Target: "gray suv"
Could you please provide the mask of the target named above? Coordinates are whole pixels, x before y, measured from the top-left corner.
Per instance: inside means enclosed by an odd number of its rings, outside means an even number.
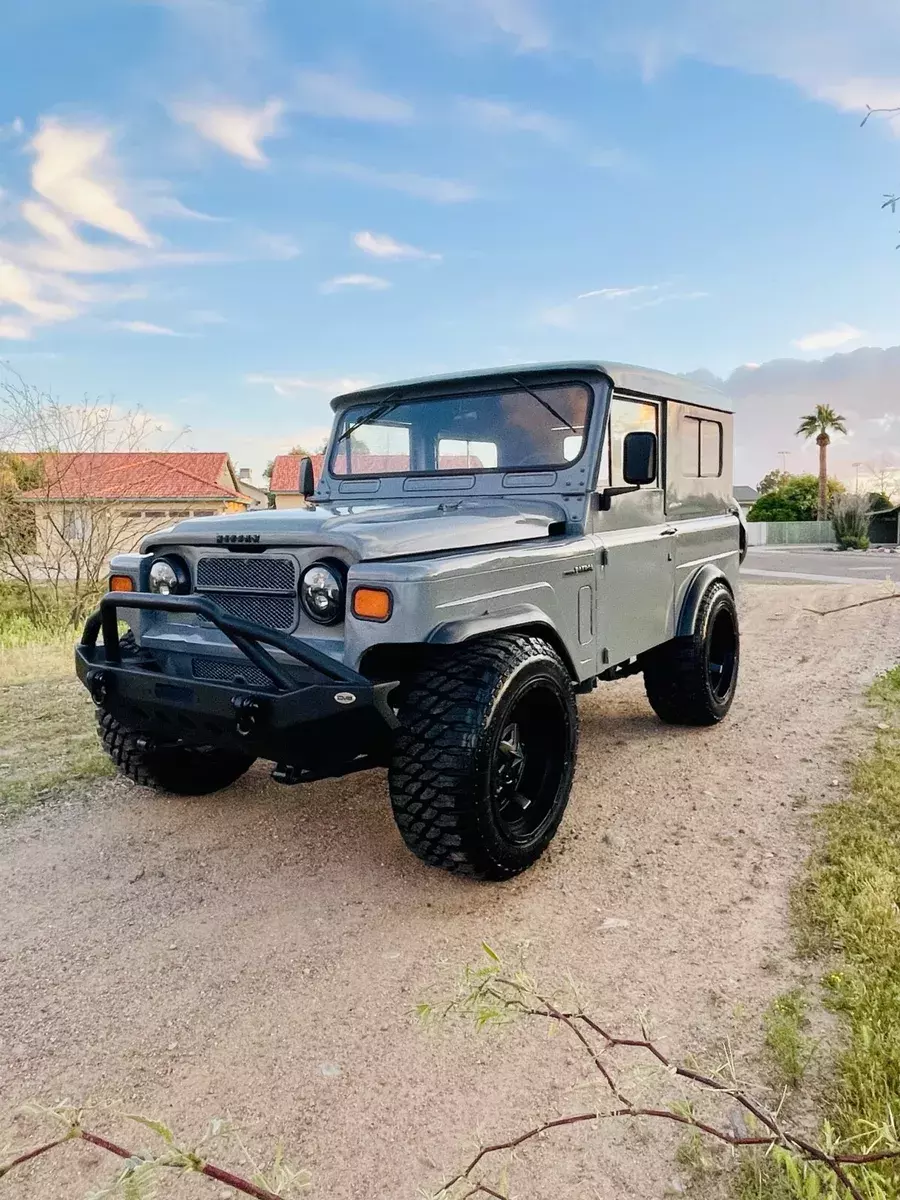
[[[735,590],[745,540],[732,492],[732,418],[725,398],[682,378],[618,364],[576,362],[485,371],[393,384],[337,397],[332,433],[317,483],[309,459],[299,464],[297,507],[186,520],[146,538],[140,552],[113,558],[109,592],[87,624],[76,652],[77,670],[97,705],[102,741],[117,767],[134,782],[177,794],[204,794],[230,785],[258,758],[272,760],[276,781],[293,784],[386,766],[393,813],[406,845],[426,863],[485,880],[511,878],[536,860],[556,833],[572,787],[578,736],[576,693],[642,672],[649,702],[662,721],[690,725],[717,724],[729,711],[737,683],[739,643]]]

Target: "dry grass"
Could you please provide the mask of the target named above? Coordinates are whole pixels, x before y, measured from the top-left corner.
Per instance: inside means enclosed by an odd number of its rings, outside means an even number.
[[[7,818],[43,801],[72,781],[112,774],[112,766],[98,744],[91,699],[75,677],[72,655],[73,635],[41,644],[37,642],[0,650],[0,819]]]

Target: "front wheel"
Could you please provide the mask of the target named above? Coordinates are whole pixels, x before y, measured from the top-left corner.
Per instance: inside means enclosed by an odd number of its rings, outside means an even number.
[[[740,643],[736,605],[731,591],[724,583],[716,582],[711,585],[702,597],[694,631],[691,635],[677,638],[659,647],[649,655],[644,667],[645,689],[651,705],[661,720],[673,724],[700,726],[717,724],[727,715],[734,698],[738,676]]]
[[[523,634],[502,634],[476,640],[439,660],[409,683],[399,714],[400,727],[389,774],[391,801],[396,822],[407,846],[427,864],[483,880],[505,880],[521,872],[539,858],[555,834],[567,805],[574,772],[578,732],[577,708],[569,675],[557,653],[543,639]]]
[[[157,747],[102,709],[98,709],[97,716],[101,741],[106,751],[120,773],[136,783],[159,791],[186,796],[206,795],[228,787],[247,771],[254,761],[253,757],[236,752],[219,750],[211,747],[195,747],[181,746]]]

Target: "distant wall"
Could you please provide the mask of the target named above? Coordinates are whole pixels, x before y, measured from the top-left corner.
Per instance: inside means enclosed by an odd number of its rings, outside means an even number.
[[[822,544],[832,544],[836,541],[832,521],[809,521],[805,522],[747,522],[748,546]]]

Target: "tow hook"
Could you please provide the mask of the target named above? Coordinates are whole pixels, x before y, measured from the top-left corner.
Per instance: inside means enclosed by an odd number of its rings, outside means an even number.
[[[106,701],[109,691],[108,679],[106,673],[102,670],[92,670],[87,673],[86,681],[90,694],[95,705],[99,707]]]
[[[238,734],[243,737],[248,737],[254,732],[262,715],[263,709],[262,704],[255,698],[248,696],[233,696],[231,702],[237,713],[236,729]]]

